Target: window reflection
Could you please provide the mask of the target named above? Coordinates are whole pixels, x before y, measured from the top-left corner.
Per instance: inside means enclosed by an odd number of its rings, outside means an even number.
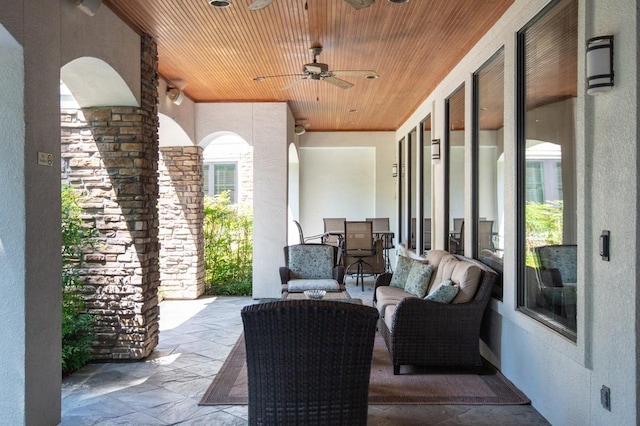
[[[416,235],[417,229],[416,218],[418,214],[417,205],[417,183],[418,165],[417,161],[418,157],[417,140],[417,130],[413,129],[408,135],[409,157],[408,171],[409,187],[410,191],[409,198],[409,211],[411,216],[409,234],[411,237],[411,242],[410,249],[418,253],[420,252],[416,248],[416,244],[417,240]]]
[[[504,243],[504,50],[500,49],[474,76],[474,112],[476,116],[474,134],[474,152],[477,190],[475,200],[477,212],[477,220],[474,234],[476,243],[474,257],[491,267],[498,273],[499,277],[493,292],[494,296],[502,299],[502,282]]]
[[[522,118],[518,124],[519,132],[520,190],[519,213],[523,235],[519,242],[522,248],[521,275],[524,280],[519,290],[518,301],[524,311],[571,338],[576,338],[576,301],[580,283],[577,278],[577,198],[575,140],[575,101],[577,93],[577,0],[561,0],[543,12],[540,17],[518,34],[518,48],[523,53],[519,67],[519,80],[523,86],[518,102]]]
[[[431,115],[428,115],[422,123],[423,139],[423,160],[422,193],[423,239],[423,252],[431,249],[431,177],[432,170],[431,147]]]
[[[446,145],[447,153],[446,157],[448,196],[448,248],[451,253],[464,254],[464,241],[465,235],[464,228],[465,202],[464,196],[465,192],[465,141],[464,137],[465,121],[465,89],[463,84],[446,101],[447,138]]]

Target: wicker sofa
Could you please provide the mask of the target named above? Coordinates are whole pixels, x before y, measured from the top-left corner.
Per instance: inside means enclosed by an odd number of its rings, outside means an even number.
[[[401,365],[415,365],[440,368],[469,369],[478,372],[485,371],[479,349],[479,341],[481,322],[497,277],[497,273],[487,266],[475,260],[440,250],[431,250],[426,258],[412,259],[412,261],[433,265],[427,290],[430,296],[443,281],[450,280],[461,289],[451,303],[439,303],[419,297],[396,286],[392,286],[392,273],[386,273],[379,276],[375,284],[374,303],[380,314],[379,329],[385,341],[391,357],[395,375],[399,374]]]

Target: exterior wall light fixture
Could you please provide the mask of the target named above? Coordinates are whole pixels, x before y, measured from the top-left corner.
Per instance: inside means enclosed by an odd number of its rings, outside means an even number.
[[[614,84],[613,55],[614,35],[607,36],[595,37],[587,40],[586,55],[587,94],[592,95],[609,90]]]
[[[436,160],[440,159],[440,139],[433,139],[431,142],[431,154],[432,160]]]

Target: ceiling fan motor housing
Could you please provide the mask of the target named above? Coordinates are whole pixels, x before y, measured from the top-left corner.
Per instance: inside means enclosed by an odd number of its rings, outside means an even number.
[[[303,68],[303,72],[306,73],[316,74],[320,74],[328,72],[329,68],[327,64],[314,62],[314,63],[305,64]]]

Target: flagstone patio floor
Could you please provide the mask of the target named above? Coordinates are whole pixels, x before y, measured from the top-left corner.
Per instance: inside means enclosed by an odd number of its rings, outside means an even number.
[[[249,297],[205,297],[197,300],[185,301],[162,301],[160,307],[160,343],[147,360],[133,363],[110,363],[90,364],[63,380],[62,391],[62,426],[101,425],[247,425],[247,406],[198,406],[199,401],[220,368],[242,331],[240,309],[244,306],[256,302]],[[421,405],[370,405],[368,419],[369,426],[407,425],[548,425],[548,423],[531,405],[496,406]],[[346,287],[353,298],[361,298],[365,304],[371,304],[373,284],[369,278],[364,292],[349,278]]]

